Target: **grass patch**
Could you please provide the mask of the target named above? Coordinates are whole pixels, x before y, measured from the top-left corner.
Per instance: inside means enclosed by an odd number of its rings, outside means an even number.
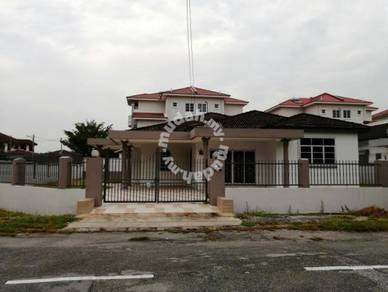
[[[370,217],[365,220],[360,221],[356,220],[354,216],[345,216],[337,216],[329,218],[325,218],[319,221],[315,222],[294,222],[289,224],[289,229],[297,230],[326,231],[336,231],[359,232],[371,232],[388,231],[388,218],[376,218]]]
[[[344,214],[320,214],[313,213],[300,215],[296,218],[289,214],[274,214],[263,212],[248,212],[238,215],[242,220],[242,226],[249,228],[271,230],[283,228],[293,230],[324,231],[336,231],[359,232],[373,232],[388,231],[388,211],[374,206],[355,211],[350,211]]]
[[[33,233],[38,232],[51,233],[55,232],[60,229],[64,228],[67,224],[75,220],[75,215],[35,215],[19,212],[7,211],[0,208],[0,235],[14,235],[20,233]]]
[[[262,211],[248,211],[250,212],[245,212],[237,215],[241,219],[247,219],[253,217],[262,217],[273,218],[282,216],[280,214],[270,213]]]

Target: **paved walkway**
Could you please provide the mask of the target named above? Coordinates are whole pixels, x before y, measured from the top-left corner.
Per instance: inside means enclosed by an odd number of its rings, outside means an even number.
[[[233,214],[220,214],[217,207],[202,203],[132,203],[130,204],[104,204],[100,207],[93,210],[90,214],[79,216],[81,220],[69,224],[66,230],[80,232],[113,231],[128,231],[151,230],[162,230],[174,228],[185,229],[191,229],[233,226],[240,225],[241,221],[233,216]]]

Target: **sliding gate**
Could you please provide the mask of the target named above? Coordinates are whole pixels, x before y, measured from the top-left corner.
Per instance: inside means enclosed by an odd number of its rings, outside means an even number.
[[[132,162],[116,158],[105,159],[104,164],[104,184],[103,188],[104,202],[118,203],[141,202],[207,202],[207,187],[206,180],[202,178],[198,181],[192,180],[188,183],[182,178],[182,174],[174,174],[160,161],[152,157]],[[189,163],[190,170],[194,170],[199,167],[202,162],[198,161],[197,163]]]

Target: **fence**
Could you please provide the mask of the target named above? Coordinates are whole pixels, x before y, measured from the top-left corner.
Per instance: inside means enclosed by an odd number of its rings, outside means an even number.
[[[225,183],[228,184],[240,185],[238,184],[246,185],[269,186],[283,186],[284,184],[298,186],[298,161],[290,161],[286,163],[282,161],[258,161],[260,162],[232,163],[226,163],[225,168]]]
[[[33,185],[49,185],[56,186],[58,182],[58,178],[59,172],[58,162],[44,163],[26,162],[25,167],[25,183]]]
[[[46,162],[42,163],[36,162],[25,162],[25,175],[24,180],[25,184],[43,186],[57,186],[59,177],[59,165],[58,161],[56,162]],[[86,162],[80,162],[72,163],[71,167],[71,171],[70,184],[68,187],[80,188],[85,188],[86,166]],[[0,183],[12,183],[13,167],[12,161],[0,161]]]
[[[86,164],[83,160],[82,162],[72,163],[71,170],[72,168],[71,175],[71,187],[80,188],[84,188],[85,186],[86,168]]]
[[[124,165],[123,159],[105,159],[104,166],[104,202],[203,202],[207,200],[206,189],[206,182],[203,177],[198,180],[185,181],[181,173],[173,174],[160,160],[152,156],[133,161],[129,165]],[[192,170],[201,169],[200,165],[203,161],[192,161],[188,169]]]
[[[276,186],[299,186],[300,171],[299,162],[295,161],[283,162],[285,161],[258,161],[260,162],[235,163],[225,164],[225,183],[228,185],[245,185],[265,187]],[[335,161],[334,163],[328,164],[310,164],[308,169],[309,185],[314,186],[326,186],[330,185],[337,186],[380,186],[381,184],[378,178],[379,168],[379,163],[360,163],[356,161]]]
[[[12,175],[13,171],[12,166],[12,161],[0,161],[0,183],[11,183],[12,181]]]

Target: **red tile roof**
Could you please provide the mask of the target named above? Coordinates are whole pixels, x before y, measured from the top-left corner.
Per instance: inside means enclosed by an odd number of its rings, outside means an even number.
[[[167,118],[165,117],[163,113],[159,113],[143,112],[133,112],[132,117],[136,119],[147,119],[162,120],[166,120]]]
[[[220,98],[224,99],[226,104],[246,105],[248,103],[247,101],[234,98],[231,98],[229,94],[224,93],[196,87],[183,87],[185,88],[173,89],[168,91],[164,91],[153,93],[146,93],[129,96],[126,97],[128,102],[132,101],[141,100],[156,101],[160,101],[165,100],[166,97],[170,95],[197,96],[207,96],[215,98]]]
[[[226,104],[239,105],[244,105],[248,104],[248,101],[243,100],[229,97],[225,97],[224,99],[224,103]]]
[[[275,106],[268,110],[269,111],[279,107],[307,107],[315,103],[334,103],[339,104],[337,103],[350,104],[358,104],[369,105],[373,104],[372,102],[354,98],[338,96],[327,93],[323,93],[319,95],[314,97],[304,98],[295,98],[289,99]]]
[[[388,110],[383,110],[385,111],[382,111],[373,115],[372,114],[372,119],[373,121],[378,120],[385,117],[388,117]]]

